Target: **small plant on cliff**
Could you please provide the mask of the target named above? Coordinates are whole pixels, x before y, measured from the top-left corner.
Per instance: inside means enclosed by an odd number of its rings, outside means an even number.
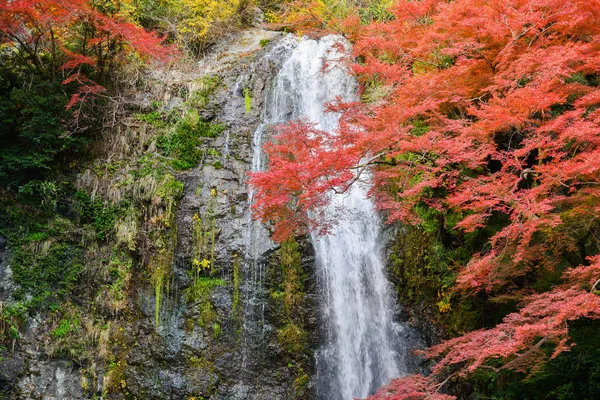
[[[252,106],[252,100],[251,93],[249,88],[245,88],[244,91],[245,106],[245,110],[246,114],[249,114],[251,110]]]
[[[198,108],[202,109],[206,107],[209,103],[212,96],[220,85],[222,81],[220,77],[212,75],[207,75],[202,78],[199,83],[199,89],[193,93],[191,98],[188,102],[189,106]]]

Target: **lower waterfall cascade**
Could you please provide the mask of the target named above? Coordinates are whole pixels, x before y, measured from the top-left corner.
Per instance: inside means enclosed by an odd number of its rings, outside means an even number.
[[[403,360],[405,351],[400,334],[404,328],[393,321],[394,302],[384,270],[381,223],[373,202],[367,197],[369,182],[358,182],[348,193],[335,196],[325,214],[332,215],[342,207],[344,216],[328,235],[320,236],[313,234],[311,238],[316,253],[324,342],[317,352],[316,396],[320,399],[349,399],[366,397],[393,378],[406,373]],[[325,103],[339,99],[343,101],[356,101],[358,84],[342,63],[336,61],[346,56],[342,48],[349,48],[349,43],[339,36],[331,35],[317,40],[289,35],[277,46],[282,46],[287,57],[274,81],[263,111],[263,122],[253,136],[253,172],[262,170],[265,161],[261,150],[268,127],[276,124],[302,119],[316,124],[319,129],[332,132],[338,127],[339,114],[326,111]],[[334,62],[324,69],[324,61]],[[253,193],[251,189],[250,204],[253,200]]]

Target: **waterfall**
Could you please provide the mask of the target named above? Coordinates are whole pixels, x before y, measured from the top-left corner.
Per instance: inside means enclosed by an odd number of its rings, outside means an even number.
[[[332,216],[341,206],[345,215],[331,233],[325,236],[312,235],[312,241],[315,249],[320,291],[323,327],[325,342],[317,353],[317,398],[350,400],[356,397],[366,397],[391,379],[403,373],[399,334],[403,327],[393,323],[393,301],[384,271],[380,220],[371,200],[367,198],[368,182],[359,182],[346,194],[333,196],[331,206],[325,211]],[[324,103],[340,98],[345,101],[357,100],[357,82],[348,72],[343,63],[334,62],[344,56],[342,48],[349,45],[340,37],[331,35],[318,40],[294,37],[290,35],[279,44],[289,50],[267,98],[262,124],[255,133],[253,140],[253,171],[262,171],[264,162],[261,149],[269,126],[282,122],[303,119],[316,123],[319,129],[333,132],[339,124],[339,115],[325,110]]]
[[[346,196],[336,195],[328,211],[340,207],[348,213],[340,220],[331,233],[325,236],[312,236],[322,281],[323,291],[322,309],[327,331],[328,343],[318,352],[319,398],[343,399],[364,398],[394,377],[406,372],[403,368],[399,351],[401,326],[394,323],[392,310],[393,304],[389,286],[384,273],[381,244],[380,221],[371,201],[366,198],[368,187],[364,183],[354,187]]]

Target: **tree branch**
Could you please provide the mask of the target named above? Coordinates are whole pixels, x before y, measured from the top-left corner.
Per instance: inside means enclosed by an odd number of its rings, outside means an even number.
[[[524,353],[520,354],[516,358],[499,368],[488,366],[480,366],[480,368],[489,369],[497,373],[511,368],[517,364],[528,356],[532,353],[537,350],[545,343],[549,340],[548,335],[539,341],[532,347]]]
[[[350,169],[357,169],[358,171],[355,177],[349,182],[346,185],[341,191],[337,190],[335,187],[331,187],[333,191],[337,194],[342,194],[346,192],[354,183],[360,179],[360,177],[367,167],[373,163],[373,161],[385,155],[387,153],[383,152],[372,157],[363,163]]]
[[[445,380],[438,384],[435,393],[438,393],[441,389],[456,373],[452,373],[452,374],[448,376]]]
[[[592,292],[596,291],[597,286],[600,284],[600,279],[598,279],[592,286],[590,291]]]

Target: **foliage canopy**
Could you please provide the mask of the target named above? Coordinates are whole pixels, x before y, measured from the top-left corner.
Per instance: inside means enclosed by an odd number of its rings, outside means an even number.
[[[570,348],[568,321],[600,317],[600,298],[594,293],[600,277],[599,257],[600,139],[600,30],[596,22],[600,17],[600,2],[551,0],[455,1],[426,0],[422,1],[397,1],[391,10],[396,18],[363,26],[351,18],[345,21],[356,37],[354,70],[365,89],[384,88],[366,104],[333,104],[331,110],[344,113],[338,134],[331,135],[301,121],[280,127],[280,134],[266,147],[270,170],[251,176],[257,191],[256,217],[274,224],[276,238],[283,239],[315,229],[327,230],[332,221],[321,220],[319,211],[329,200],[331,192],[344,192],[369,167],[373,173],[373,197],[390,222],[425,223],[423,209],[440,215],[440,230],[452,232],[457,241],[493,226],[467,260],[454,266],[458,274],[453,290],[465,296],[480,293],[498,301],[519,300],[522,307],[492,329],[475,331],[427,350],[427,356],[439,360],[432,372],[442,377],[447,366],[470,374],[478,368],[489,368],[493,359],[505,360],[498,369],[525,369],[547,358],[541,347],[552,346],[551,358]],[[542,276],[563,274],[561,279],[542,290],[533,286]],[[404,383],[430,390],[420,378],[410,377]]]

